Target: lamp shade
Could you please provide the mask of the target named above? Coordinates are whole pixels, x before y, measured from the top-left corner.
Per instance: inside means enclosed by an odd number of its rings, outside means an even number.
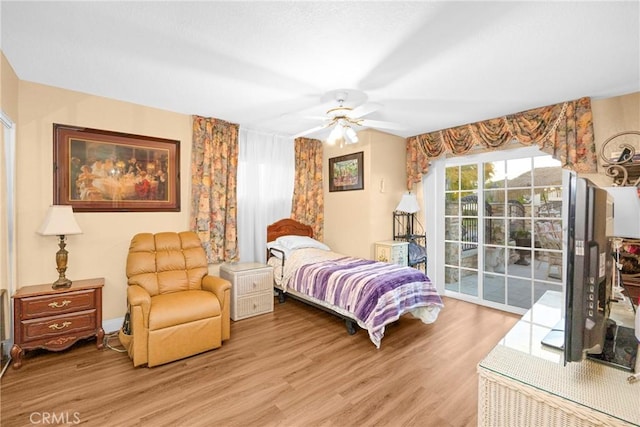
[[[42,235],[56,235],[60,236],[65,235],[81,234],[82,232],[74,217],[72,206],[66,205],[51,205],[40,227],[37,232]]]
[[[408,213],[415,213],[419,211],[419,207],[416,195],[411,193],[404,193],[400,201],[395,210],[398,211]]]

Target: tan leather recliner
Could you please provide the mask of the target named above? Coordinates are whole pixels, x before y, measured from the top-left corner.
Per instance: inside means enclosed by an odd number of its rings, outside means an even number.
[[[135,366],[146,364],[151,367],[166,363],[220,347],[223,341],[230,338],[230,283],[222,278],[209,275],[206,256],[198,236],[193,232],[165,232],[156,234],[140,233],[132,238],[127,259],[126,272],[128,279],[127,297],[130,310],[131,335],[120,334],[120,338]]]

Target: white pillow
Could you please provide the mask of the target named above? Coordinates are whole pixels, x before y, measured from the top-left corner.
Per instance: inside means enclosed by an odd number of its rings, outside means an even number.
[[[329,251],[330,249],[327,245],[312,238],[307,236],[288,235],[286,236],[277,237],[276,242],[288,249],[291,250],[303,248],[315,248]]]
[[[290,250],[287,248],[275,241],[272,241],[267,243],[267,249],[277,249],[269,252],[271,255],[281,259],[284,253],[285,258],[288,258]]]

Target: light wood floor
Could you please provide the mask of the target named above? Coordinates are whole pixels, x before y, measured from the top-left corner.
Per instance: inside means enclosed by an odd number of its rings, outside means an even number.
[[[5,427],[42,424],[43,416],[65,417],[71,426],[78,419],[85,426],[407,426],[474,426],[477,422],[477,364],[520,317],[452,299],[445,299],[445,307],[434,324],[426,325],[410,317],[404,317],[388,328],[379,351],[370,341],[364,329],[349,337],[341,319],[293,300],[275,306],[275,312],[232,323],[232,338],[219,349],[156,368],[134,368],[126,355],[108,349],[97,351],[94,342],[79,343],[67,351],[56,353],[40,351],[27,352],[21,370],[8,369],[1,381],[1,425]]]

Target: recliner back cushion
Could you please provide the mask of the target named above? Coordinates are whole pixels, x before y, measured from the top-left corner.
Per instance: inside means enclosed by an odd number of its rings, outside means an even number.
[[[173,232],[153,233],[141,233],[134,236],[131,241],[127,262],[126,272],[129,285],[136,284],[146,289],[151,296],[172,292],[194,289],[201,289],[201,280],[208,272],[207,259],[199,239],[195,233],[190,231],[177,233]]]

